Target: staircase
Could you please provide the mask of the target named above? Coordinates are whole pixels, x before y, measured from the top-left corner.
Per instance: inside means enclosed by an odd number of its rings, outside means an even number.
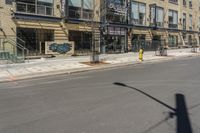
[[[181,32],[179,32],[179,35],[181,39],[182,45],[182,47],[186,46],[186,45],[185,41],[183,37],[183,33]]]
[[[29,51],[29,50],[22,45],[23,44],[23,40],[19,39],[19,38],[8,37],[4,37],[0,36],[0,62],[1,64],[10,63],[23,63],[25,60],[25,56],[28,55]],[[20,41],[17,41],[18,38]]]

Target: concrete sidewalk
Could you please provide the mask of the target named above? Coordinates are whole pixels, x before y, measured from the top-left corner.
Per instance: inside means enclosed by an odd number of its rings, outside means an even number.
[[[140,63],[138,59],[138,53],[134,53],[130,52],[131,53],[119,54],[108,54],[100,55],[100,60],[104,62],[104,64],[96,65],[88,65],[82,62],[89,62],[90,60],[90,56],[68,57],[64,58],[44,59],[36,60],[32,60],[28,62],[20,64],[10,64],[0,65],[0,82],[10,81],[29,78],[43,76],[66,73],[70,74],[71,73],[90,70],[100,69],[105,68],[119,66],[131,64],[135,64]],[[196,56],[200,55],[200,51],[197,52],[199,53],[191,53],[191,49],[178,49],[176,50],[168,50],[168,55],[167,57],[155,56],[155,52],[145,52],[144,55],[144,63],[147,62],[166,60],[183,57]]]

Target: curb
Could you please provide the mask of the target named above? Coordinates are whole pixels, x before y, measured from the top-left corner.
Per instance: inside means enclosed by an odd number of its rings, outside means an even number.
[[[143,62],[136,61],[123,63],[111,64],[101,65],[103,66],[90,67],[74,69],[63,70],[53,71],[49,73],[46,72],[40,73],[22,75],[17,77],[12,76],[8,77],[5,79],[0,78],[0,83],[12,82],[15,81],[29,79],[50,76],[66,74],[71,75],[69,74],[74,74],[79,73],[92,71],[97,70],[106,70],[116,68],[116,69],[125,66],[131,66],[129,65],[135,66],[143,64],[148,64],[153,63],[164,62],[178,59],[182,59],[191,57],[195,57],[200,56],[200,54],[196,54],[194,55],[190,55],[175,57],[177,56],[172,57],[156,59],[152,59],[146,60]]]

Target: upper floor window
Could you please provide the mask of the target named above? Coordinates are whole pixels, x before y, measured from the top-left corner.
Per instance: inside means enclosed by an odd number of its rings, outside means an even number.
[[[14,0],[5,0],[5,4],[11,5],[13,1]]]
[[[133,24],[140,25],[145,25],[146,21],[146,4],[136,2],[132,2],[131,5],[131,19],[133,23]]]
[[[184,30],[186,30],[186,15],[187,14],[183,13],[182,24]]]
[[[199,18],[199,32],[200,30],[200,16]]]
[[[186,0],[183,0],[183,6],[186,6],[187,4]]]
[[[192,4],[192,0],[189,0],[189,6],[191,9],[193,5]]]
[[[53,0],[16,0],[16,11],[19,12],[29,13],[34,14],[47,15],[52,16],[53,14]]]
[[[169,26],[168,24],[169,28],[178,28],[178,12],[173,10],[169,10],[168,15],[168,20]]]
[[[127,12],[126,7],[126,0],[113,0],[107,1],[109,0],[103,0],[107,2],[107,6],[105,10],[106,10],[106,21],[116,23],[126,23]]]
[[[68,1],[69,9],[69,16],[70,18],[83,19],[92,19],[93,14],[94,0],[70,0]]]
[[[150,9],[150,25],[154,26],[163,27],[164,25],[164,12],[163,8],[155,6],[152,6]]]
[[[169,2],[173,3],[178,4],[178,0],[169,0]]]
[[[109,3],[112,3],[123,6],[125,4],[125,0],[109,0]]]
[[[192,30],[193,24],[193,18],[191,14],[189,16],[189,29]]]

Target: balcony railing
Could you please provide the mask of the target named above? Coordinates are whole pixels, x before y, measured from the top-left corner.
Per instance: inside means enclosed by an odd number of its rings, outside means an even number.
[[[83,10],[83,19],[89,19],[87,20],[92,19],[93,15],[93,11],[91,10]]]
[[[168,27],[171,28],[178,28],[178,24],[175,24],[169,23]]]
[[[157,22],[156,25],[158,27],[164,27],[164,23],[162,22]],[[151,23],[150,26],[155,26],[155,23]]]
[[[132,24],[137,25],[146,25],[146,21],[143,19],[132,19]]]
[[[91,20],[93,16],[93,11],[92,10],[88,10],[82,9],[84,10],[78,9],[69,8],[69,18],[80,19],[84,19]]]
[[[39,5],[27,3],[21,2],[16,2],[16,11],[19,12],[34,14],[38,14],[42,15],[53,16],[53,7],[44,5]]]
[[[178,4],[178,0],[169,0],[169,2],[174,4]]]

